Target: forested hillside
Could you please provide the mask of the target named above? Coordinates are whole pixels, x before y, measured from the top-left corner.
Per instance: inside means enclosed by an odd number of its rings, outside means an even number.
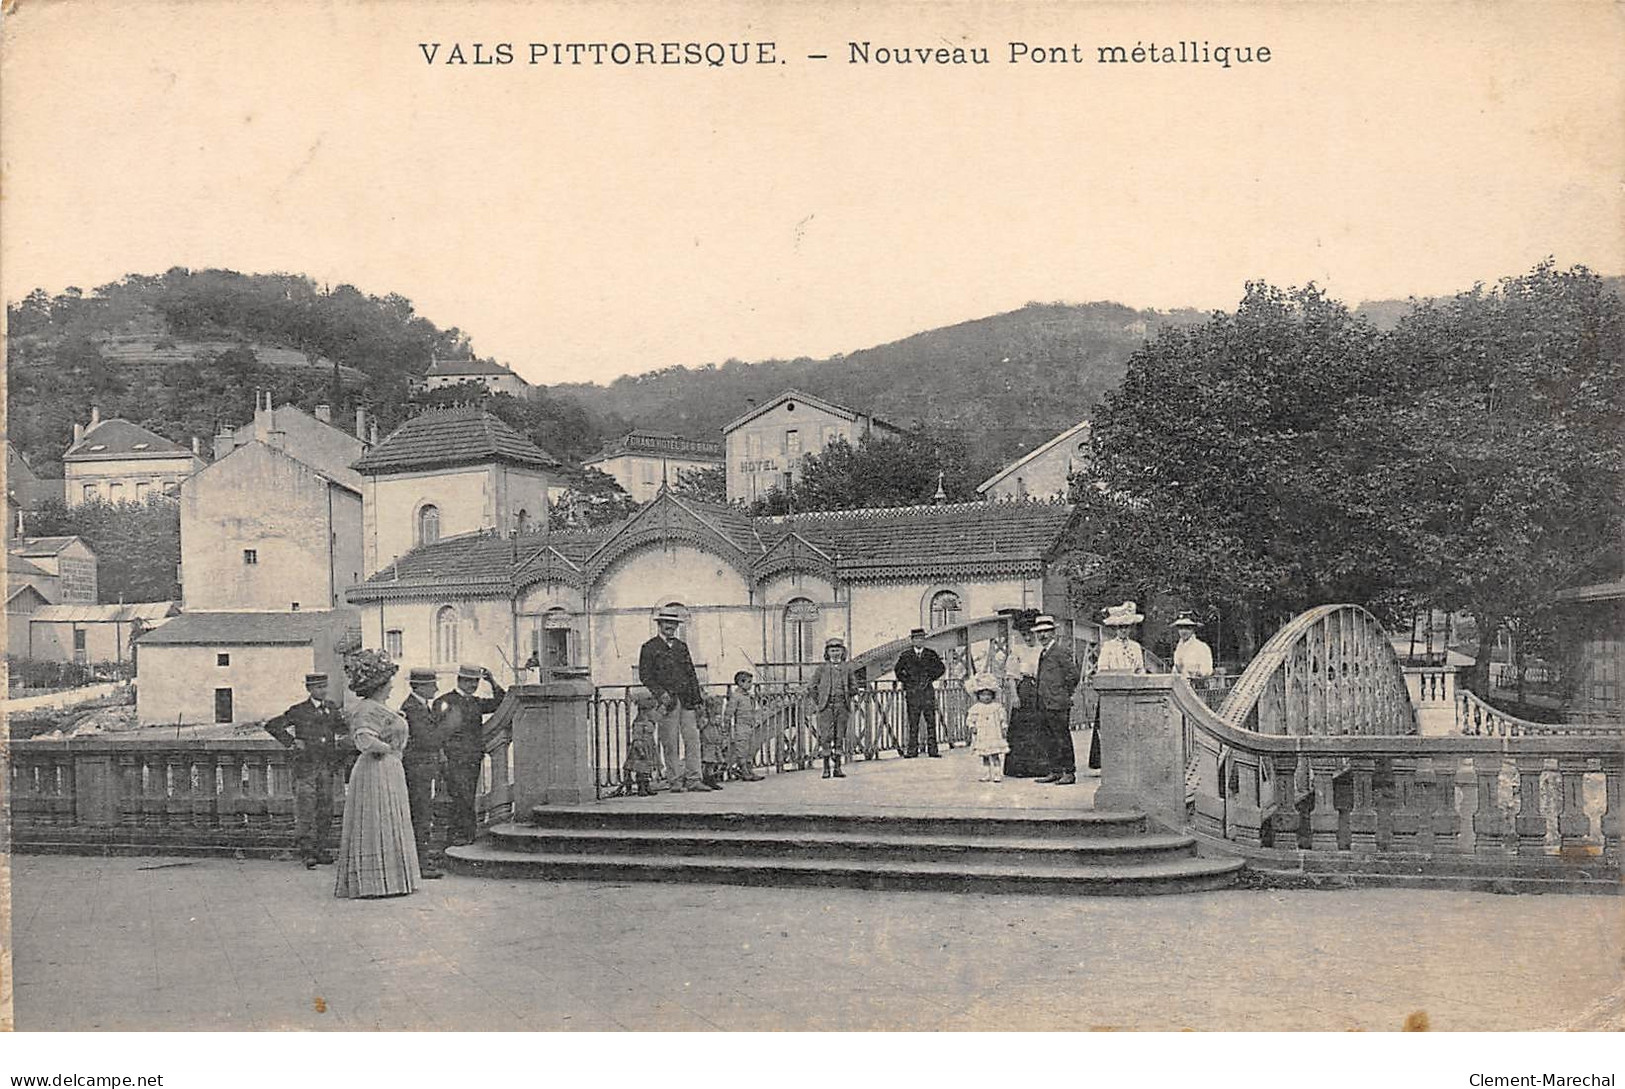
[[[470,341],[458,328],[441,329],[414,312],[411,302],[400,295],[369,296],[346,284],[328,290],[307,277],[177,268],[158,276],[131,275],[88,292],[73,287],[54,297],[38,290],[7,308],[8,436],[44,475],[57,475],[75,423],[86,421],[94,404],[104,417],[124,417],[185,445],[195,436],[205,441],[223,425],[238,426],[252,417],[254,389],[270,389],[277,404],[292,403],[309,410],[321,403],[332,404],[336,421],[352,419],[355,406],[366,405],[386,432],[410,413],[409,388],[435,358],[467,357]],[[576,459],[595,451],[624,422],[591,420],[579,407],[539,393],[524,409],[529,437],[564,459]]]
[[[591,412],[608,413],[696,437],[716,438],[720,428],[746,410],[748,399],[765,400],[790,386],[908,426],[924,423],[980,435],[997,462],[1078,422],[1101,396],[1120,381],[1128,355],[1159,327],[1203,321],[1202,313],[1139,311],[1110,302],[1081,305],[1034,303],[1015,311],[920,333],[902,340],[821,360],[805,358],[748,363],[737,360],[697,368],[675,367],[618,379],[608,385],[560,385],[553,391],[579,399]]]

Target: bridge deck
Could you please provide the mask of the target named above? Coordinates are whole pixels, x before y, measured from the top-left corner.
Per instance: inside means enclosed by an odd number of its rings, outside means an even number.
[[[843,764],[848,778],[823,780],[818,768],[790,773],[771,773],[757,783],[728,782],[720,792],[661,793],[652,798],[620,797],[607,799],[595,804],[620,808],[636,807],[653,812],[739,812],[909,810],[911,815],[940,811],[945,815],[979,811],[1037,810],[1046,812],[1091,811],[1099,779],[1085,773],[1074,786],[1042,785],[1031,779],[1006,778],[999,783],[979,783],[979,759],[965,749],[945,752],[942,758],[856,760]]]

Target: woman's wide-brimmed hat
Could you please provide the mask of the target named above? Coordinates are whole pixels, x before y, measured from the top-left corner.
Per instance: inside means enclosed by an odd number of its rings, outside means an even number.
[[[350,690],[362,694],[375,689],[397,671],[399,666],[382,650],[356,650],[346,655],[343,664]]]
[[[1200,624],[1191,616],[1189,612],[1180,612],[1171,625],[1176,628],[1187,628],[1194,629],[1200,627]]]
[[[985,691],[996,693],[1000,690],[1000,681],[993,675],[986,672],[979,672],[965,681],[966,690],[973,694]]]
[[[1145,617],[1139,612],[1135,601],[1129,600],[1118,606],[1111,606],[1106,609],[1102,624],[1108,626],[1126,626],[1143,622]]]

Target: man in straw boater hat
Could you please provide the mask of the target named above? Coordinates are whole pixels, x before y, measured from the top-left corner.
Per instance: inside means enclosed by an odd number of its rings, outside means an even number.
[[[701,743],[697,714],[702,701],[701,691],[689,649],[678,633],[683,617],[677,610],[668,606],[659,610],[655,617],[657,634],[646,641],[640,649],[638,669],[639,680],[657,700],[657,711],[662,717],[659,742],[670,788],[673,792],[713,790],[702,780]]]
[[[433,880],[442,876],[431,853],[433,825],[433,795],[437,780],[444,786],[440,771],[443,745],[448,731],[433,705],[438,685],[437,674],[432,668],[412,667],[407,675],[410,691],[399,707],[408,724],[408,739],[402,757],[411,821],[422,877]]]
[[[1080,680],[1080,671],[1071,650],[1057,640],[1057,624],[1051,615],[1039,615],[1031,627],[1042,646],[1037,669],[1037,697],[1040,728],[1046,743],[1049,773],[1036,782],[1071,786],[1076,783],[1075,757],[1070,731],[1070,715],[1074,692]]]
[[[1181,612],[1173,622],[1178,640],[1173,656],[1173,671],[1185,677],[1192,682],[1210,677],[1214,671],[1211,647],[1194,634],[1199,625],[1189,612]]]
[[[476,804],[480,771],[484,755],[483,720],[498,709],[506,693],[488,668],[465,663],[459,665],[455,688],[439,697],[434,706],[446,733],[443,749],[447,763],[447,793],[451,796],[452,816],[447,842],[456,845],[473,843],[477,830]],[[489,684],[492,695],[483,697],[476,694],[482,680]]]
[[[293,775],[295,806],[295,834],[300,856],[306,868],[333,863],[333,856],[325,847],[333,819],[334,780],[344,763],[343,748],[349,745],[349,728],[338,706],[326,699],[329,681],[326,673],[312,672],[304,676],[307,697],[265,723],[263,728],[284,747],[293,750],[288,762]]]
[[[825,642],[824,661],[817,667],[805,690],[806,700],[814,715],[814,726],[818,742],[818,753],[823,759],[823,778],[846,778],[841,766],[847,737],[852,702],[856,694],[855,678],[846,662],[846,648],[844,639],[832,637]]]
[[[946,667],[937,653],[926,645],[927,633],[924,628],[916,627],[910,633],[911,646],[902,652],[893,668],[894,676],[904,691],[907,728],[904,757],[913,758],[919,756],[920,724],[925,721],[927,756],[939,758],[938,744],[937,705],[934,683],[946,673]]]

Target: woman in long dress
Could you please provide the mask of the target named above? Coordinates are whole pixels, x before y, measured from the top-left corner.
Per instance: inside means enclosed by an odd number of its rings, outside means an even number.
[[[1112,637],[1103,643],[1089,680],[1092,687],[1094,674],[1116,672],[1142,673],[1146,671],[1143,646],[1131,637],[1135,626],[1144,620],[1134,601],[1126,601],[1122,605],[1108,607],[1102,625],[1112,629]],[[1090,751],[1087,767],[1096,772],[1101,768],[1101,755],[1099,735],[1099,706],[1096,698]]]
[[[422,878],[410,816],[409,800],[401,757],[409,736],[406,719],[385,705],[396,665],[380,651],[361,651],[346,657],[345,668],[351,690],[363,698],[346,708],[352,739],[360,754],[348,781],[336,873],[335,896],[343,898],[384,897],[416,892]]]
[[[1042,650],[1031,628],[1032,616],[1023,615],[1016,626],[1016,635],[1005,663],[1006,685],[1012,689],[1007,731],[1008,752],[1003,765],[1004,775],[1012,777],[1039,777],[1049,773],[1048,758],[1041,729],[1037,696],[1037,667]]]

